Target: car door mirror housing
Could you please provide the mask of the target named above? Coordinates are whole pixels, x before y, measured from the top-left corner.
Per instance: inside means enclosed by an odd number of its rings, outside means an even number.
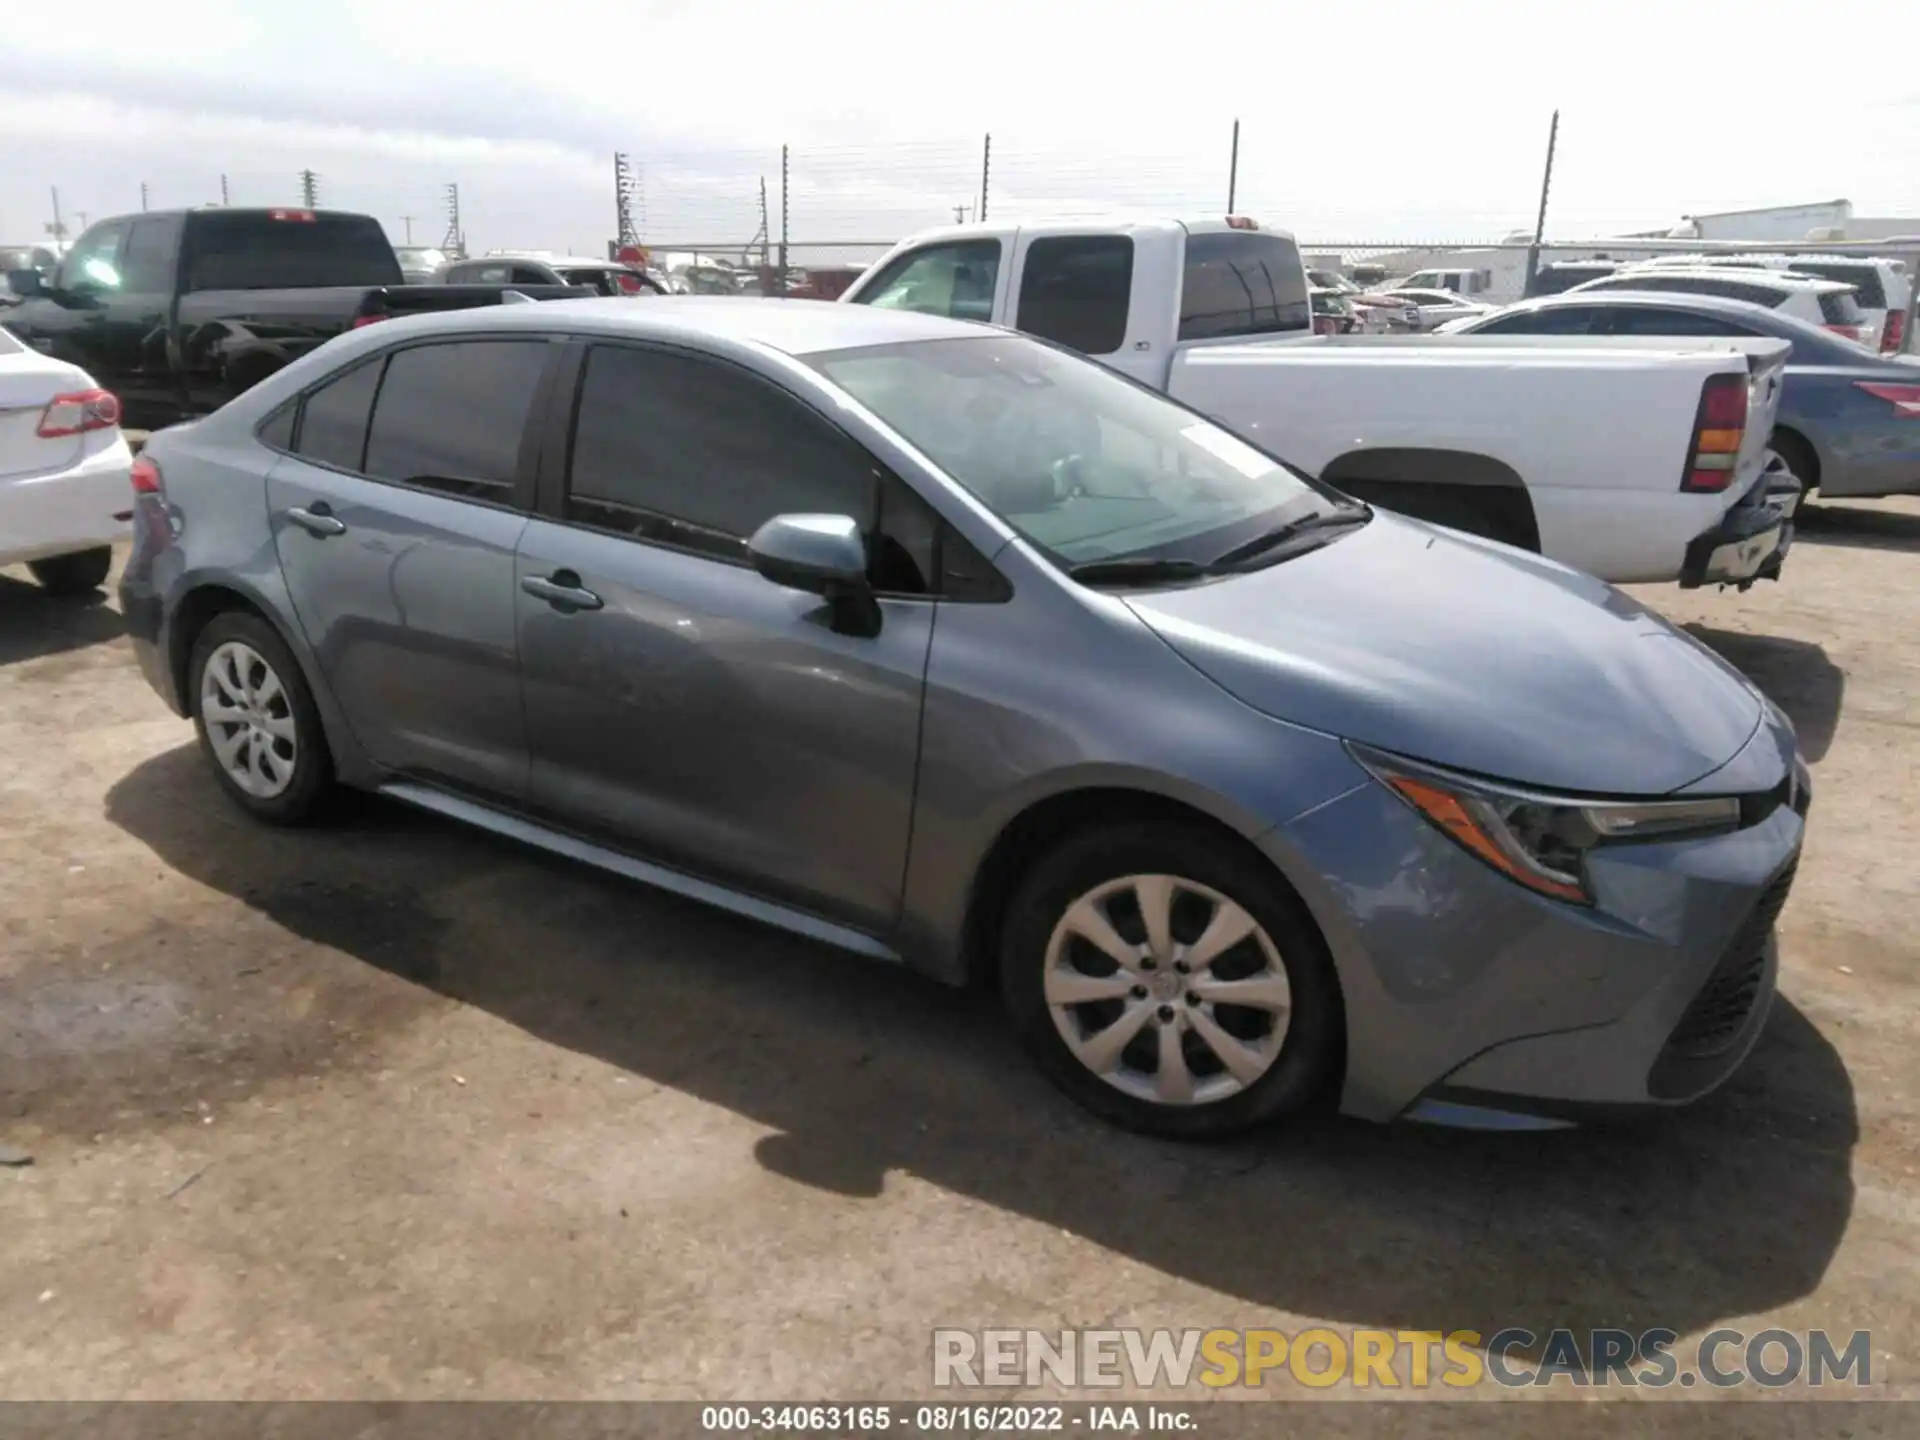
[[[781,514],[763,522],[747,543],[755,570],[772,583],[822,596],[832,603],[834,627],[850,634],[877,634],[879,613],[868,578],[866,544],[858,522],[850,516],[833,514]]]

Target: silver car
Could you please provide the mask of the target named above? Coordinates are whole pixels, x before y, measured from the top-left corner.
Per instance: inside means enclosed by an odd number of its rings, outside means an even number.
[[[366,788],[947,982],[992,984],[1038,1064],[1075,1099],[1118,1122],[1167,1135],[1219,1136],[1332,1099],[1353,1115],[1508,1127],[1560,1124],[1597,1108],[1678,1104],[1712,1089],[1742,1061],[1766,1019],[1777,964],[1771,935],[1801,847],[1808,782],[1787,720],[1724,662],[1616,590],[1549,561],[1361,505],[1107,369],[1029,338],[929,316],[824,303],[675,298],[571,301],[420,316],[344,334],[201,421],[156,434],[135,469],[137,539],[121,592],[142,669],[169,706],[193,719],[214,777],[237,804],[270,823],[308,820],[331,784]]]

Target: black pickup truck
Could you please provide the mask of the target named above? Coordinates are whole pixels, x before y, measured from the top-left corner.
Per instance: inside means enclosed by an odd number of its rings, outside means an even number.
[[[21,301],[0,312],[0,324],[33,348],[80,365],[121,398],[124,425],[147,430],[210,411],[331,337],[356,326],[404,314],[497,304],[509,288],[535,300],[592,296],[590,288],[564,286],[406,285],[397,258],[378,221],[369,216],[327,210],[213,208],[146,212],[104,220],[88,228],[62,259],[52,279],[31,269],[6,276]]]

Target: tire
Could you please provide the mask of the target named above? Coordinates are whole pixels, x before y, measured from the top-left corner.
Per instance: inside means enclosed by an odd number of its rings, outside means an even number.
[[[1779,457],[1793,476],[1802,486],[1802,504],[1813,495],[1817,485],[1818,463],[1806,443],[1796,433],[1776,431],[1769,437],[1768,445],[1773,454]]]
[[[110,547],[103,546],[92,549],[29,562],[28,569],[40,586],[51,595],[62,597],[75,597],[97,591],[102,587],[111,568],[112,552]]]
[[[298,825],[310,819],[332,782],[332,764],[318,712],[299,666],[276,632],[259,615],[229,610],[215,616],[196,636],[188,668],[188,698],[201,747],[223,789],[239,806],[261,820],[278,825]],[[213,707],[222,703],[235,718],[229,721]]]
[[[1067,1095],[1092,1112],[1131,1130],[1170,1138],[1215,1140],[1309,1109],[1326,1096],[1343,1054],[1344,1018],[1338,983],[1324,941],[1297,897],[1265,860],[1204,827],[1133,822],[1071,836],[1032,866],[1018,887],[1003,934],[999,973],[1002,998],[1019,1038],[1040,1069]],[[1124,969],[1077,928],[1092,906],[1121,941],[1153,950],[1137,879],[1151,892],[1171,876],[1167,947],[1157,956],[1134,953],[1134,966]],[[1256,929],[1185,974],[1177,970],[1215,919],[1230,919],[1232,906]],[[1212,1001],[1222,982],[1239,982],[1258,1006]],[[1215,1040],[1239,1041],[1240,1075],[1225,1066]],[[1092,1069],[1103,1049],[1115,1058],[1107,1076]],[[1126,1025],[1133,1038],[1118,1043]]]

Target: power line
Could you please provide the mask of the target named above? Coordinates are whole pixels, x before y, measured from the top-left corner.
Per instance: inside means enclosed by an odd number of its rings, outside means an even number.
[[[404,215],[399,217],[403,222],[405,229],[405,243],[411,246],[411,225],[416,217],[409,215]]]

